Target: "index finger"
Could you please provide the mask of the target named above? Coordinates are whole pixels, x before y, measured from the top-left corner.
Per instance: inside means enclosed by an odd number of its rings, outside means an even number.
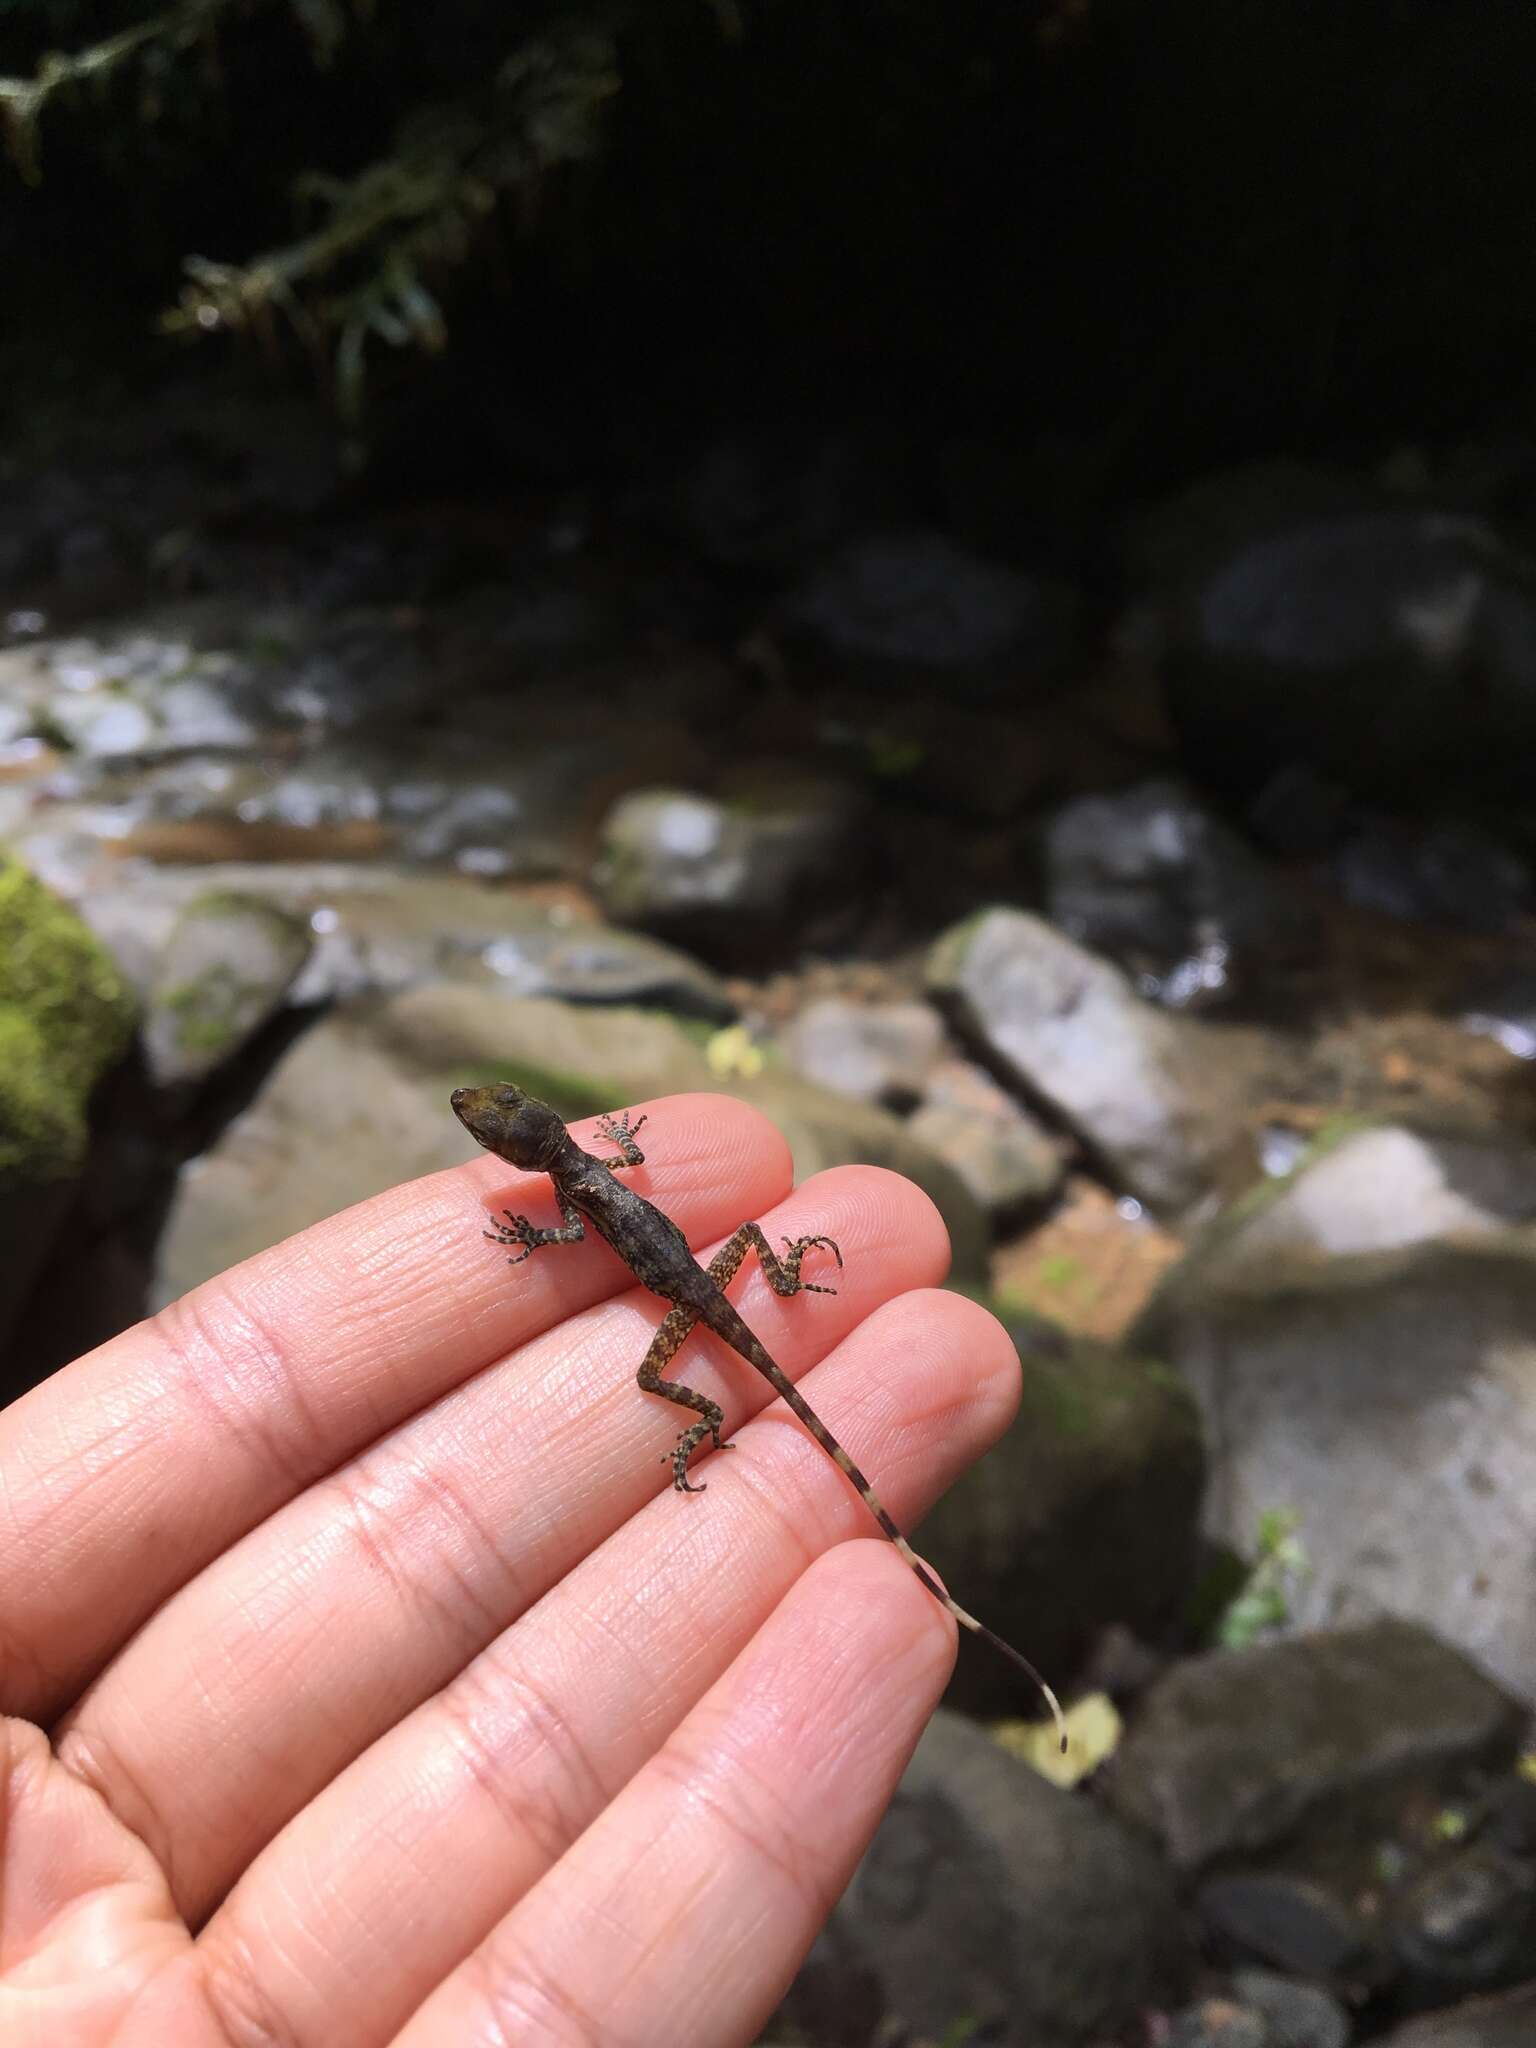
[[[501,1201],[553,1208],[547,1181],[483,1156],[358,1204],[217,1277],[58,1374],[0,1415],[0,1551],[8,1562],[0,1592],[0,1710],[48,1722],[171,1592],[315,1478],[433,1399],[560,1318],[634,1284],[607,1246],[591,1241],[521,1267],[515,1284],[478,1238],[488,1207]],[[635,1179],[696,1243],[705,1241],[782,1198],[792,1179],[784,1138],[759,1112],[729,1098],[692,1094],[649,1106],[659,1143]]]

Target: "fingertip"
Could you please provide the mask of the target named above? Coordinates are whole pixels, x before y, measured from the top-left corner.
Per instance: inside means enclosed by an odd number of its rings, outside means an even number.
[[[898,1248],[906,1288],[932,1288],[942,1282],[950,1267],[950,1239],[942,1214],[927,1193],[904,1175],[881,1166],[855,1163],[827,1167],[804,1181],[797,1190],[797,1198],[838,1215],[838,1242],[858,1245],[861,1259],[877,1248]]]
[[[649,1099],[642,1107],[650,1121],[648,1167],[687,1164],[693,1186],[703,1186],[705,1170],[713,1170],[721,1186],[741,1185],[760,1206],[783,1197],[793,1183],[793,1162],[788,1141],[773,1120],[753,1104],[723,1093],[700,1091]],[[595,1133],[595,1120],[585,1120],[572,1126],[583,1144]]]
[[[858,1616],[861,1628],[870,1628],[882,1655],[910,1654],[921,1664],[944,1668],[945,1675],[957,1656],[958,1626],[952,1614],[924,1586],[892,1542],[880,1537],[858,1537],[834,1546],[809,1565],[799,1584],[817,1601],[830,1601],[840,1615]]]
[[[995,1412],[995,1434],[1000,1435],[1015,1418],[1022,1398],[1022,1369],[1018,1349],[1006,1327],[984,1303],[967,1294],[949,1289],[934,1289],[952,1343],[963,1354],[979,1395]]]

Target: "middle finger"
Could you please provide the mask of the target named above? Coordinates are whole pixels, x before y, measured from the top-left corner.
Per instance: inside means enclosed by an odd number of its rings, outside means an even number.
[[[196,1925],[281,1825],[371,1742],[443,1684],[668,1481],[656,1455],[678,1430],[678,1412],[636,1393],[633,1374],[663,1307],[638,1290],[589,1310],[526,1344],[399,1427],[290,1503],[174,1596],[105,1671],[61,1730],[59,1753],[163,1859],[180,1910]],[[847,1264],[837,1296],[783,1303],[755,1271],[736,1288],[745,1317],[795,1378],[887,1298],[943,1277],[948,1240],[928,1199],[896,1176],[850,1167],[816,1177],[764,1222],[772,1235],[820,1232],[843,1242]],[[722,1400],[732,1424],[772,1398],[750,1367],[723,1365],[712,1340],[692,1336],[672,1372]]]

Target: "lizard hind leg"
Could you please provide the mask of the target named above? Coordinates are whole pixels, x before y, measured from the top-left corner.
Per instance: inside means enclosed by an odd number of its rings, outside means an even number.
[[[708,1435],[715,1449],[732,1448],[720,1437],[725,1417],[719,1405],[693,1388],[662,1378],[661,1369],[676,1353],[697,1320],[696,1310],[675,1305],[661,1322],[637,1372],[637,1383],[643,1391],[654,1393],[697,1412],[701,1419],[681,1432],[676,1447],[661,1460],[673,1464],[673,1487],[680,1492],[700,1492],[707,1489],[707,1482],[691,1483],[687,1476],[690,1457]]]
[[[717,1285],[724,1289],[734,1277],[749,1252],[756,1252],[773,1292],[783,1297],[790,1297],[801,1291],[836,1293],[835,1289],[801,1279],[801,1265],[806,1252],[814,1248],[823,1248],[831,1252],[840,1270],[844,1262],[837,1243],[828,1237],[812,1235],[795,1240],[783,1239],[786,1248],[782,1260],[773,1250],[762,1230],[755,1222],[742,1224],[711,1261],[708,1270]]]

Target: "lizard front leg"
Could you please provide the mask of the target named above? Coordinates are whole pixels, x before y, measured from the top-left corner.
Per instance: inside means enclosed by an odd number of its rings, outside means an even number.
[[[598,1134],[619,1147],[619,1155],[601,1162],[611,1171],[621,1167],[633,1167],[643,1164],[645,1156],[635,1142],[635,1137],[649,1117],[645,1113],[632,1122],[629,1111],[615,1115],[605,1115],[597,1119]]]
[[[535,1249],[552,1244],[573,1244],[583,1242],[585,1234],[583,1219],[574,1206],[562,1196],[558,1198],[564,1227],[553,1229],[534,1226],[525,1215],[503,1210],[506,1222],[482,1233],[489,1241],[503,1246],[519,1244],[523,1249],[508,1259],[511,1264],[521,1263]]]

